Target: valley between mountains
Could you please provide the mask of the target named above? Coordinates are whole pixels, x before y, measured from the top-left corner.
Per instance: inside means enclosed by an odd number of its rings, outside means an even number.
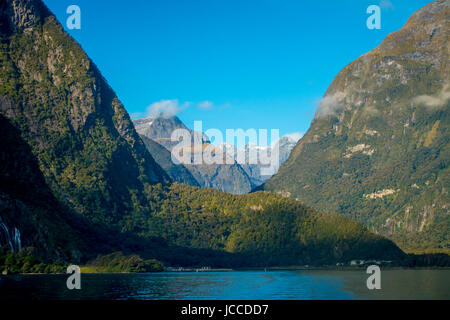
[[[445,252],[449,247],[449,160],[448,38],[450,1],[437,1],[418,11],[400,31],[391,35],[376,49],[346,67],[331,84],[307,134],[298,142],[283,138],[279,141],[283,164],[274,177],[260,177],[257,168],[244,165],[176,165],[170,161],[171,144],[168,140],[171,130],[186,127],[177,117],[132,119],[96,65],[62,26],[41,0],[5,0],[0,3],[0,253],[0,270],[8,273],[61,272],[67,264],[87,265],[94,271],[159,271],[172,266],[209,266],[219,268],[294,266],[334,266],[356,260],[383,261],[389,265],[417,266],[424,265],[445,266],[450,264],[448,254],[408,255],[404,251],[415,250]],[[205,135],[203,144],[210,143]]]

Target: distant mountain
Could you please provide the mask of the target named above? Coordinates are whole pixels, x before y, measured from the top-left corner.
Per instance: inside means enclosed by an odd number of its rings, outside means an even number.
[[[329,87],[319,107],[309,130],[296,146],[286,163],[280,168],[279,172],[264,185],[263,189],[295,198],[317,209],[343,214],[396,241],[403,249],[414,250],[433,249],[450,250],[450,173],[449,169],[450,151],[449,119],[450,103],[449,54],[450,0],[433,2],[415,13],[401,30],[389,35],[380,46],[351,63],[340,72]]]
[[[255,164],[251,164],[248,160],[247,164],[243,164],[242,167],[250,178],[254,186],[259,186],[269,179],[273,175],[263,175],[261,171],[262,167],[267,167],[269,165],[263,164],[259,161]],[[277,172],[279,168],[288,158],[292,150],[295,146],[297,144],[296,140],[288,136],[281,137],[276,144],[278,148],[279,156],[279,166],[275,168],[275,172]],[[259,154],[258,159],[261,159],[262,154],[269,156],[269,158],[272,153],[274,148],[273,146],[256,146],[251,144],[247,144],[244,149],[238,152],[244,152],[247,160],[249,158],[250,153]]]
[[[199,186],[199,184],[189,170],[182,164],[175,164],[172,160],[170,151],[163,146],[159,143],[142,135],[141,137],[148,150],[157,163],[158,163],[173,180],[178,182],[193,186]]]
[[[173,130],[184,129],[189,131],[193,137],[195,133],[186,127],[180,119],[176,116],[167,118],[161,117],[147,117],[133,120],[136,130],[147,143],[147,147],[160,166],[166,169],[172,179],[178,182],[188,184],[193,186],[198,185],[208,188],[213,188],[235,194],[242,194],[250,192],[253,188],[259,186],[272,176],[270,175],[261,175],[261,168],[269,165],[264,165],[259,162],[250,164],[249,155],[253,150],[260,160],[260,155],[264,154],[271,155],[272,151],[272,146],[256,146],[248,143],[243,150],[238,150],[232,145],[225,143],[220,144],[216,147],[217,153],[222,153],[225,157],[229,157],[233,158],[235,163],[231,165],[226,164],[220,165],[197,165],[181,164],[175,165],[167,155],[163,157],[159,156],[156,146],[151,144],[151,141],[155,141],[170,151],[176,146],[177,142],[170,141]],[[280,166],[286,161],[291,151],[295,146],[297,141],[291,137],[285,136],[278,141]],[[202,150],[210,144],[209,138],[203,133],[199,133],[199,140],[203,145]],[[243,153],[246,160],[246,164],[238,162],[238,154]],[[196,183],[186,177],[184,168],[187,169],[195,179]],[[201,143],[193,140],[192,145]]]
[[[280,165],[285,164],[283,163],[287,161],[291,152],[296,145],[298,141],[288,136],[285,136],[279,139],[278,146],[280,154],[279,158],[280,162]]]
[[[141,136],[145,136],[157,142],[166,148],[166,149],[171,150],[178,143],[171,141],[171,135],[174,130],[181,129],[188,130],[194,138],[194,132],[186,127],[184,123],[177,117],[173,116],[174,117],[147,117],[133,120],[134,125],[136,130]],[[199,138],[203,144],[209,143],[209,138],[202,133],[198,133]]]
[[[292,199],[286,199],[267,192],[238,196],[210,189],[203,189],[173,182],[150,154],[122,105],[99,71],[77,43],[64,31],[61,25],[40,0],[2,0],[0,4],[0,167],[0,247],[18,252],[22,247],[34,247],[40,256],[50,261],[62,259],[63,263],[84,263],[100,254],[122,251],[126,254],[137,253],[145,259],[156,258],[168,265],[183,266],[240,266],[321,265],[356,259],[403,259],[403,252],[389,240],[371,233],[359,224],[341,216],[315,211]],[[237,166],[231,165],[227,174],[248,178]],[[158,151],[158,156],[167,156]]]
[[[190,185],[199,185],[203,187],[215,189],[235,194],[244,194],[250,192],[254,186],[243,168],[235,162],[234,164],[184,164],[176,166],[179,168],[184,167],[191,173],[197,183],[194,183],[183,175],[178,175],[178,171],[170,171],[169,173],[172,179],[181,183],[186,183]],[[154,141],[165,147],[170,152],[177,144],[177,142],[172,142],[171,139],[172,132],[177,129],[184,129],[189,131],[193,138],[195,133],[186,127],[177,116],[168,118],[160,117],[155,118],[149,117],[133,120],[136,130],[141,136]],[[197,133],[198,137],[198,141],[192,141],[192,146],[201,145],[200,149],[193,147],[193,152],[201,152],[204,148],[210,144],[209,138],[202,133]],[[158,151],[154,148],[148,150],[163,168],[171,167],[175,164],[167,157],[161,158],[154,152]]]

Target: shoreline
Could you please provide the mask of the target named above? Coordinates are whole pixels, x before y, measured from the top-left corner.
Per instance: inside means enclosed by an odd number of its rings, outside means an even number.
[[[203,270],[192,268],[188,268],[181,270],[167,270],[156,272],[81,272],[81,274],[91,275],[104,274],[149,274],[172,273],[201,273],[224,272],[240,272],[263,271],[269,272],[278,271],[358,271],[365,270],[365,267],[334,267],[330,266],[314,267],[294,266],[289,267],[270,267],[264,268],[260,267],[248,268],[237,268],[233,269],[229,268],[222,268]],[[403,267],[399,266],[387,267],[380,266],[382,270],[450,270],[450,267]],[[14,274],[0,274],[0,277],[17,276],[37,275],[41,276],[50,275],[68,275],[65,273],[16,273]]]
[[[351,271],[366,270],[369,265],[364,266],[343,266],[345,267],[339,266],[340,267],[332,266],[322,266],[306,267],[302,266],[280,267],[254,268],[244,268],[232,269],[235,271],[288,271],[302,270],[303,271],[321,271],[325,270],[334,271]],[[413,267],[393,266],[389,266],[377,265],[383,270],[450,270],[450,267],[429,266],[427,267]]]

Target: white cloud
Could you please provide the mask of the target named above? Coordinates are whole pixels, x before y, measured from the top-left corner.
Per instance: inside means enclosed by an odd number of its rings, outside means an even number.
[[[209,101],[204,101],[198,104],[198,106],[199,108],[207,110],[205,109],[211,109],[213,107],[213,103]]]
[[[342,109],[343,105],[342,101],[345,97],[345,94],[342,92],[336,92],[335,94],[326,96],[322,99],[320,101],[319,106],[316,112],[315,119],[319,119],[319,118],[331,115],[336,115],[337,112]]]
[[[188,101],[180,105],[178,99],[172,100],[164,100],[151,104],[147,109],[147,116],[155,118],[159,117],[168,118],[172,117],[176,115],[187,108],[190,104]]]
[[[438,108],[443,106],[447,104],[450,99],[450,86],[449,84],[445,84],[442,89],[439,93],[433,96],[429,95],[423,95],[413,98],[413,103],[421,105],[425,105],[426,107],[433,108]]]

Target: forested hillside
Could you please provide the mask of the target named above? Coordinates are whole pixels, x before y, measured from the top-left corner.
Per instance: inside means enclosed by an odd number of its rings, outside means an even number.
[[[328,88],[309,130],[296,146],[288,160],[274,177],[268,181],[262,189],[295,198],[316,209],[342,214],[367,226],[370,230],[391,238],[404,249],[414,251],[431,250],[446,251],[450,250],[450,204],[449,200],[450,178],[449,164],[450,156],[450,77],[449,56],[450,0],[433,2],[415,13],[401,30],[389,35],[380,46],[356,60],[342,70]]]

